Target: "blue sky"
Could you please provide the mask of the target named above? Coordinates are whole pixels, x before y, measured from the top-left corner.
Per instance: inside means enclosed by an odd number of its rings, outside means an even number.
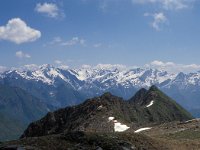
[[[151,62],[165,65],[169,62],[174,62],[174,64],[195,64],[198,69],[200,62],[199,55],[200,57],[200,2],[197,0],[109,0],[1,0],[0,5],[0,66],[14,67],[30,64],[63,64],[74,67],[84,64],[95,65],[100,63],[107,64],[121,64],[129,66],[138,65],[143,65]]]

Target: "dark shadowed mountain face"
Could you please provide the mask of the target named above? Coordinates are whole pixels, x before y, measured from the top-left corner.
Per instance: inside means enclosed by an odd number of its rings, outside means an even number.
[[[45,135],[62,133],[65,132],[75,131],[98,132],[112,132],[116,131],[116,123],[124,124],[128,130],[133,130],[139,126],[144,126],[148,125],[159,124],[174,121],[182,121],[192,119],[192,116],[185,110],[173,100],[167,96],[155,86],[152,86],[148,91],[143,89],[139,90],[134,97],[127,101],[126,101],[119,97],[113,95],[109,93],[106,93],[101,96],[86,100],[85,102],[79,105],[72,107],[68,107],[52,112],[48,113],[45,117],[38,121],[31,123],[22,136],[22,138],[27,137],[41,136]]]
[[[19,88],[10,87],[6,86],[0,85],[0,121],[0,140],[4,140],[13,139],[19,137],[19,136],[30,122],[36,120],[44,115],[49,111],[49,107],[43,103],[37,98],[29,94],[25,91]]]

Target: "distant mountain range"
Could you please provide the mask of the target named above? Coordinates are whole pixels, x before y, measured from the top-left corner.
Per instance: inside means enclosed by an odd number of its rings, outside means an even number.
[[[18,87],[26,91],[32,95],[38,98],[43,102],[47,104],[58,108],[63,107],[70,105],[78,104],[87,98],[98,96],[106,92],[110,92],[115,95],[128,99],[134,94],[141,88],[148,88],[153,85],[155,85],[174,99],[185,108],[191,112],[196,116],[200,116],[199,109],[200,111],[200,72],[190,73],[168,73],[167,71],[154,69],[148,69],[136,68],[132,69],[115,67],[108,67],[101,65],[94,67],[88,67],[88,66],[77,69],[63,69],[54,67],[50,65],[43,65],[39,67],[34,69],[10,70],[0,74],[0,84],[14,87]]]

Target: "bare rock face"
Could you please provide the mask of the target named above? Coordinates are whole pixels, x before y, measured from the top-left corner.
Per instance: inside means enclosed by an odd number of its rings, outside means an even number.
[[[133,130],[135,127],[150,124],[159,124],[167,122],[176,121],[182,121],[192,119],[192,116],[173,100],[167,96],[156,87],[152,86],[148,91],[144,89],[140,90],[134,97],[127,101],[119,97],[113,95],[109,93],[106,93],[101,96],[86,100],[85,102],[79,105],[62,109],[56,110],[58,111],[48,113],[45,117],[37,121],[30,124],[21,137],[20,138],[41,136],[54,134],[58,134],[66,132],[78,131],[91,132],[106,132],[108,133],[116,131],[114,129],[115,122],[119,122],[129,127],[128,130]],[[109,120],[109,117],[113,117],[113,119]]]

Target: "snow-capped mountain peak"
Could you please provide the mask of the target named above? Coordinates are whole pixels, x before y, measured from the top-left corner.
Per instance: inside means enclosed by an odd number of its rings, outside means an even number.
[[[0,74],[0,83],[9,85],[14,86],[18,86],[33,93],[33,95],[37,95],[35,88],[40,91],[41,89],[40,97],[44,97],[48,99],[52,99],[56,98],[58,93],[67,94],[62,97],[58,97],[60,99],[66,99],[70,96],[72,101],[73,100],[81,98],[78,96],[82,95],[87,98],[99,95],[106,92],[111,92],[116,95],[121,96],[126,99],[130,98],[138,89],[143,88],[147,88],[151,86],[151,85],[155,85],[169,94],[170,96],[178,95],[178,98],[175,96],[175,99],[183,100],[183,94],[186,99],[192,100],[198,104],[199,91],[200,87],[200,72],[188,73],[170,73],[164,70],[153,69],[149,68],[121,68],[109,66],[93,67],[89,66],[85,66],[81,68],[75,69],[64,69],[56,67],[49,65],[41,65],[43,66],[35,67],[33,66],[34,69],[13,69]],[[188,107],[190,103],[185,101],[184,105]],[[56,101],[54,105],[60,105]],[[47,96],[44,91],[48,91]],[[185,91],[189,91],[185,96]],[[190,94],[194,95],[192,99]],[[76,99],[75,96],[72,95],[77,95]]]
[[[78,88],[77,91],[81,87],[87,88],[89,87],[95,87],[104,90],[118,86],[121,86],[125,88],[138,87],[148,87],[154,84],[159,86],[160,85],[164,87],[168,87],[174,84],[181,84],[182,86],[191,85],[196,85],[200,83],[200,72],[184,74],[183,72],[177,74],[169,73],[167,71],[155,69],[140,68],[136,68],[128,69],[123,66],[117,65],[113,66],[109,65],[99,65],[95,67],[85,66],[81,68],[77,69],[66,69],[64,70],[53,66],[48,64],[40,66],[36,69],[32,70],[11,70],[1,74],[1,79],[9,76],[12,77],[16,76],[17,78],[20,77],[27,80],[40,81],[46,84],[54,85],[59,81],[57,80],[68,83],[72,86]],[[83,85],[79,85],[78,81],[79,82]]]

